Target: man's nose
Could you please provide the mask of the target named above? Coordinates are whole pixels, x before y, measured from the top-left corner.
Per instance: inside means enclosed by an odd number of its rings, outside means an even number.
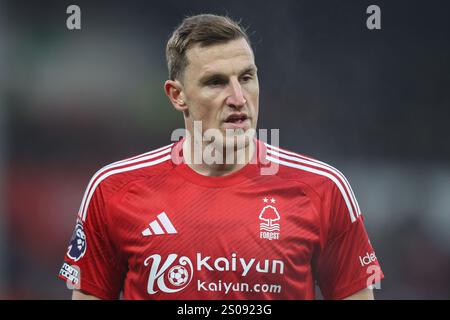
[[[237,79],[232,79],[229,83],[230,95],[227,97],[226,104],[232,107],[239,108],[243,107],[245,105],[246,101],[243,94],[241,85]]]

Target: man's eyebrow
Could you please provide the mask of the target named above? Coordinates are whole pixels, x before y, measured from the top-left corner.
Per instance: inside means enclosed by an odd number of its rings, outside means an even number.
[[[204,83],[212,79],[216,79],[217,78],[222,79],[226,79],[228,76],[226,74],[218,72],[207,72],[206,74],[202,76],[199,80],[200,83]],[[253,65],[246,68],[239,72],[239,76],[249,73],[254,74],[252,73],[256,73],[257,69],[256,66]]]
[[[208,72],[199,79],[200,84],[201,83],[205,83],[209,81],[209,80],[216,79],[225,79],[228,77],[224,74],[219,72],[214,72],[210,73]]]
[[[252,65],[253,66],[250,66],[245,69],[241,72],[240,71],[240,75],[246,74],[249,73],[256,73],[257,69],[256,66]]]

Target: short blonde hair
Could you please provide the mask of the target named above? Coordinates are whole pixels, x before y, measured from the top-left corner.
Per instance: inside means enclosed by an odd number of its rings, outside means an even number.
[[[246,30],[241,27],[239,23],[226,16],[222,16],[210,14],[202,14],[185,18],[179,26],[175,29],[167,43],[166,50],[166,56],[170,80],[181,80],[184,71],[188,64],[186,55],[186,51],[195,44],[199,44],[204,47],[220,43],[225,43],[229,41],[243,38],[251,45]]]

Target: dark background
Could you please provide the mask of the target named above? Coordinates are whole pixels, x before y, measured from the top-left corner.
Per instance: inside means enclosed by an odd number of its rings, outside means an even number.
[[[162,91],[167,75],[164,51],[168,36],[186,15],[202,13],[228,14],[249,28],[258,66],[261,92],[259,128],[279,128],[281,147],[318,158],[340,169],[350,181],[364,213],[367,229],[386,277],[376,295],[377,299],[450,299],[450,144],[449,139],[450,29],[448,1],[323,1],[276,0],[256,1],[8,1],[0,1],[0,297],[8,299],[65,299],[71,296],[64,283],[56,278],[71,235],[84,190],[92,174],[103,165],[168,144],[172,130],[183,126],[182,116],[173,109]],[[81,30],[70,31],[66,27],[66,7],[74,3],[81,7]],[[368,30],[366,9],[371,3],[381,7],[381,30]]]

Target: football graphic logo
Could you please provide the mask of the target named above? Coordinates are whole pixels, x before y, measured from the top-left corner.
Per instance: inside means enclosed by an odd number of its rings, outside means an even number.
[[[169,280],[170,283],[176,286],[181,286],[185,284],[189,279],[189,275],[187,269],[184,267],[180,265],[176,265],[170,269],[168,274]]]

